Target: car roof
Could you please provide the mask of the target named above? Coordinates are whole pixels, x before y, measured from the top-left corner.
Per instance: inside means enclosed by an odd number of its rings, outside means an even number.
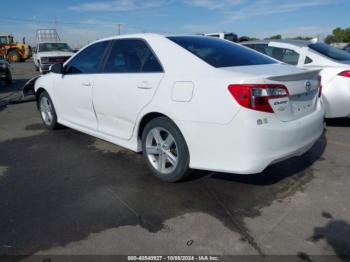
[[[57,43],[64,44],[68,44],[66,42],[56,41],[41,41],[43,42],[38,42],[38,44],[53,44]]]
[[[141,38],[145,39],[150,38],[157,38],[162,39],[170,37],[191,37],[206,38],[209,36],[201,35],[181,34],[169,34],[149,33],[138,33],[136,34],[129,34],[112,36],[94,41],[95,42],[105,41],[118,39],[133,38]]]
[[[150,33],[137,33],[135,34],[130,34],[116,35],[104,38],[102,38],[96,41],[96,42],[110,40],[118,39],[131,38],[140,38],[157,37],[166,37],[162,34]]]
[[[305,47],[309,46],[312,42],[311,41],[303,40],[292,40],[287,39],[283,40],[262,40],[248,41],[242,42],[240,43],[244,45],[247,44],[267,44],[271,42],[280,43],[290,44],[299,47]]]

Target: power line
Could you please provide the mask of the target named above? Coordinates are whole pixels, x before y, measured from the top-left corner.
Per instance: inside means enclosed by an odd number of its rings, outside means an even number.
[[[56,16],[55,19],[51,20],[47,20],[35,19],[36,18],[31,19],[17,18],[10,17],[6,17],[0,16],[0,20],[5,20],[19,22],[24,22],[43,23],[48,23],[52,24],[53,22],[56,26],[58,23],[58,20]],[[97,22],[99,23],[93,22],[77,22],[69,21],[71,22],[64,21],[60,22],[60,24],[75,25],[79,24],[80,25],[102,25],[118,26],[122,25],[121,23],[109,22],[101,22],[103,23]]]
[[[118,34],[121,34],[121,29],[122,27],[126,27],[133,30],[137,30],[141,32],[149,32],[170,33],[158,30],[152,30],[137,26],[131,25],[129,25],[125,26],[125,24],[113,22],[95,22],[91,21],[83,22],[79,21],[75,22],[71,21],[59,21],[56,16],[53,20],[39,19],[34,18],[36,17],[31,18],[17,18],[4,16],[0,16],[0,20],[7,21],[17,22],[21,23],[26,22],[37,24],[53,24],[55,28],[56,28],[58,24],[63,25],[70,25],[91,26],[107,26],[116,27],[118,31]]]

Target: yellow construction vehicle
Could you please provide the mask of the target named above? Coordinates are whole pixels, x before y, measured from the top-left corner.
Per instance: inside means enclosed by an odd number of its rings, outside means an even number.
[[[21,62],[26,60],[30,58],[31,56],[31,49],[29,45],[25,44],[25,40],[21,43],[14,42],[14,39],[12,35],[0,35],[0,58],[13,62]]]

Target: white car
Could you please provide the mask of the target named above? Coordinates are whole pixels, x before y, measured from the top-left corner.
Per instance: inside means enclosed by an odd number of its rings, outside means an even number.
[[[317,69],[321,70],[320,75],[322,79],[323,95],[322,97],[326,108],[326,118],[350,117],[350,53],[344,51],[323,43],[313,42],[314,41],[290,40],[274,41],[257,41],[243,42],[242,44],[274,58],[285,63],[297,66],[301,68],[313,70]]]
[[[36,47],[36,52],[33,53],[33,60],[37,71],[40,71],[40,73],[44,73],[48,72],[51,65],[59,63],[63,63],[67,60],[74,54],[70,47],[69,47],[67,43],[59,42],[39,42]]]
[[[312,147],[322,134],[323,128],[324,108],[319,98],[320,94],[318,71],[306,71],[292,66],[282,65],[274,60],[249,49],[225,40],[200,36],[172,36],[168,37],[155,34],[136,34],[109,38],[97,41],[82,49],[63,65],[53,65],[50,73],[37,79],[34,87],[44,125],[50,129],[55,129],[58,123],[143,154],[148,165],[155,175],[165,181],[174,182],[185,177],[191,168],[243,174],[259,173],[273,163],[302,154]]]

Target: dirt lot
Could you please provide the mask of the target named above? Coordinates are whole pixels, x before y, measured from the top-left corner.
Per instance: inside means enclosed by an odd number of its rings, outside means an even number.
[[[316,261],[328,254],[327,261],[347,261],[346,255],[350,255],[350,121],[346,119],[328,122],[325,134],[308,153],[301,157],[292,159],[268,168],[264,173],[251,176],[245,176],[197,171],[186,181],[174,184],[161,183],[149,173],[141,155],[126,150],[67,128],[56,131],[48,131],[43,128],[34,101],[18,104],[2,105],[0,111],[0,254],[30,255],[79,254],[208,254],[254,255],[263,261],[271,261],[278,255],[295,255],[297,260]],[[21,88],[24,82],[36,73],[31,62],[14,65],[14,84],[7,88],[0,86],[0,99]]]

